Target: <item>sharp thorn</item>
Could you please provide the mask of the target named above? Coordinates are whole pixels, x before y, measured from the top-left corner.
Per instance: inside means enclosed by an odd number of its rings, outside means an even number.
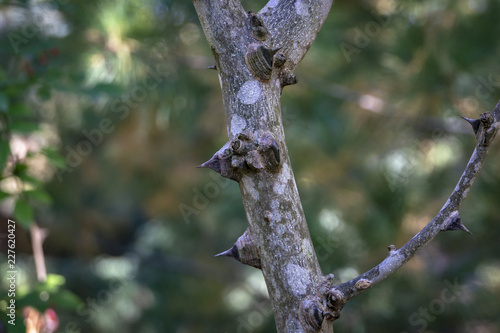
[[[219,173],[220,175],[221,171],[221,168],[218,156],[215,154],[210,160],[196,167],[197,168],[209,168]]]
[[[230,256],[232,256],[231,251],[231,249],[227,250],[215,255],[215,257],[226,256],[232,257]]]
[[[460,230],[462,230],[471,235],[472,235],[472,232],[469,231],[468,228],[466,228],[462,223],[462,229]]]
[[[216,255],[215,256],[215,257],[226,256],[234,258],[239,261],[240,259],[238,250],[235,244],[233,247]]]
[[[454,212],[450,217],[450,219],[452,219],[451,223],[449,224],[445,230],[445,231],[449,231],[458,230],[464,231],[472,235],[472,234],[465,226],[462,222],[462,221],[458,212]]]
[[[284,47],[278,47],[280,48],[272,49],[271,52],[273,55],[277,53],[277,52],[283,48]]]
[[[213,65],[208,67],[205,69],[217,70],[217,66],[215,65]]]
[[[462,118],[468,122],[472,127],[475,134],[477,134],[477,133],[479,129],[480,123],[480,119],[472,119],[462,116],[460,117]]]

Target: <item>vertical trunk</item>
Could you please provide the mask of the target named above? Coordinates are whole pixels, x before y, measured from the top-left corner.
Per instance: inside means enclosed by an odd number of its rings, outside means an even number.
[[[271,1],[258,16],[245,12],[239,1],[223,1],[195,0],[194,4],[214,55],[221,85],[229,142],[219,153],[229,161],[220,173],[227,176],[227,169],[231,168],[230,177],[238,180],[252,236],[257,246],[265,279],[273,307],[278,331],[282,333],[308,332],[301,323],[299,309],[305,296],[312,294],[324,279],[313,247],[298,193],[286,145],[281,113],[280,100],[283,86],[295,82],[291,71],[304,56],[322,24],[331,5],[328,1],[314,5],[299,1]],[[280,48],[279,60],[270,52],[267,59],[271,61],[268,69],[260,52],[267,52],[263,49],[271,50]],[[262,57],[252,63],[253,56]]]

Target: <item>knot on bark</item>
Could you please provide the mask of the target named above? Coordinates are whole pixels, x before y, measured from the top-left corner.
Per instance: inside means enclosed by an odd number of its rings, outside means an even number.
[[[327,319],[331,320],[335,320],[340,317],[340,313],[347,300],[344,294],[339,290],[335,288],[331,288],[328,292],[326,296],[326,301],[327,315],[328,313]]]
[[[320,297],[313,295],[307,295],[302,301],[300,305],[299,312],[299,316],[300,322],[306,333],[313,333],[317,332],[321,329],[325,316],[324,305]]]
[[[227,143],[217,152],[213,156],[210,160],[198,166],[204,168],[210,168],[222,175],[224,177],[239,181],[243,173],[252,172],[259,172],[265,170],[274,173],[278,172],[281,167],[281,151],[279,143],[271,133],[267,132],[262,132],[255,140],[252,134],[244,133],[238,134],[236,139]]]
[[[480,146],[488,147],[493,140],[497,132],[499,124],[495,121],[495,117],[489,112],[481,114],[479,119],[473,119],[462,117],[465,120],[471,125],[475,134],[477,139]]]
[[[299,311],[299,316],[302,326],[307,333],[312,333],[320,331],[325,320],[330,321],[334,321],[340,317],[340,313],[347,300],[345,296],[341,291],[331,287],[327,292],[321,295],[308,295],[302,300]],[[369,284],[371,287],[371,282]]]
[[[239,172],[251,171],[255,171],[259,172],[265,170],[273,173],[278,172],[281,165],[281,150],[278,142],[272,134],[268,132],[262,132],[257,139],[253,139],[249,134],[239,134],[235,140],[231,142],[232,154],[232,167],[239,170]]]
[[[262,41],[266,40],[268,35],[268,32],[262,20],[259,15],[252,11],[248,11],[248,17],[250,24],[251,34],[253,38],[257,40]]]

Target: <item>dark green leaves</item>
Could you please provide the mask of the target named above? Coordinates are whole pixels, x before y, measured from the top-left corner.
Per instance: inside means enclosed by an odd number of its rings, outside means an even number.
[[[34,221],[34,214],[33,209],[24,198],[20,198],[16,203],[13,214],[16,221],[17,222],[23,226],[23,227],[28,228],[31,226]]]

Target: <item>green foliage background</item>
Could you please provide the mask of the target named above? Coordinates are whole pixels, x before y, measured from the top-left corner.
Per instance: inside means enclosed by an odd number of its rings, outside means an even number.
[[[207,160],[228,140],[217,73],[204,68],[214,63],[191,2],[176,0],[68,0],[39,1],[0,1],[0,188],[1,252],[6,252],[6,219],[16,219],[17,304],[55,309],[61,320],[59,332],[275,332],[274,324],[261,271],[213,255],[229,248],[248,226],[237,185],[194,167]],[[477,118],[481,112],[492,110],[500,96],[500,20],[500,2],[494,0],[409,2],[387,0],[337,1],[317,39],[295,73],[300,83],[284,89],[282,107],[290,156],[312,236],[324,273],[333,272],[340,283],[373,267],[385,257],[388,244],[403,245],[435,215],[453,189],[476,143],[471,129],[459,116]],[[500,262],[498,257],[500,232],[500,146],[497,142],[460,213],[473,236],[453,231],[442,235],[388,280],[348,303],[335,327],[335,332],[500,332]],[[49,279],[43,284],[37,283],[28,228],[34,222],[50,231],[44,245]],[[245,9],[259,11],[264,1],[243,1]],[[6,299],[0,300],[0,318],[5,321]],[[462,286],[450,299],[449,283]],[[0,257],[0,270],[7,271],[6,256]],[[0,288],[9,287],[3,278]]]

